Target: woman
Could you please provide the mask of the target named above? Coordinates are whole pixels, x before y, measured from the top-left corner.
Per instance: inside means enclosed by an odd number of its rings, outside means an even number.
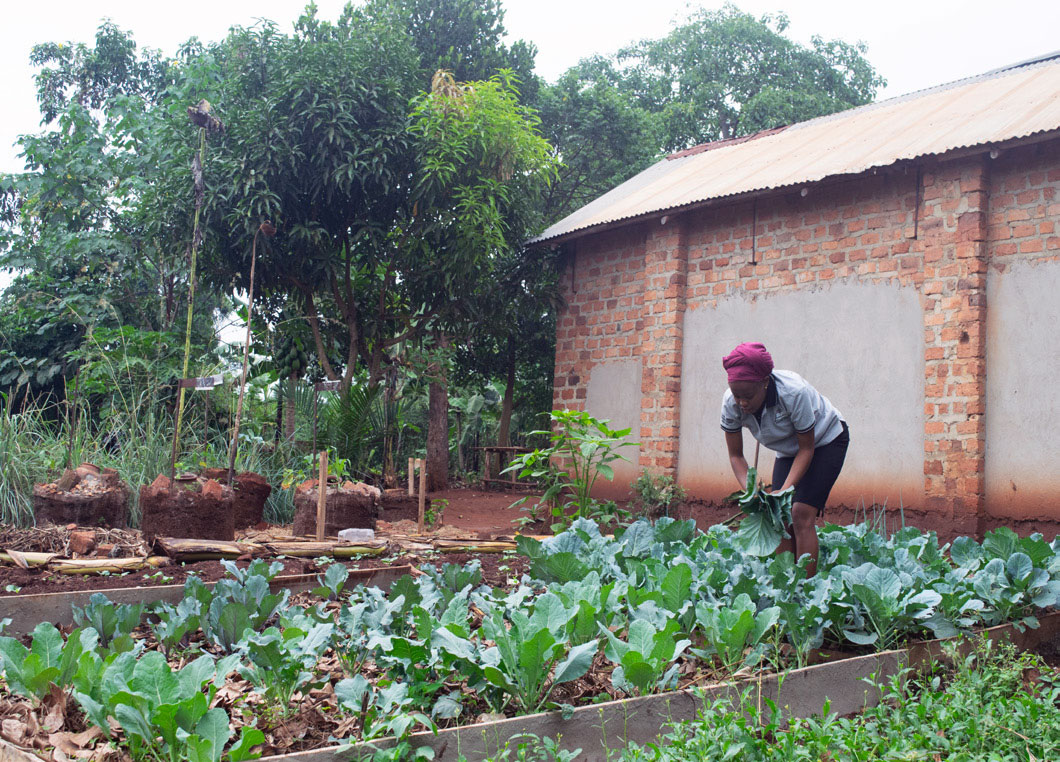
[[[775,370],[771,356],[762,343],[742,343],[722,360],[730,385],[723,398],[721,419],[732,469],[742,489],[746,484],[748,465],[743,452],[742,428],[748,428],[757,441],[777,454],[771,483],[775,492],[795,487],[792,514],[793,524],[787,530],[792,537],[782,542],[777,552],[792,551],[797,559],[806,553],[812,558],[807,568],[810,576],[815,575],[818,558],[818,542],[814,518],[823,514],[828,496],[841,470],[849,442],[848,426],[837,409],[802,377],[791,371]]]

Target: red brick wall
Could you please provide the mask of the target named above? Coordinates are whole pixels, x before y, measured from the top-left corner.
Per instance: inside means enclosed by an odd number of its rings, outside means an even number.
[[[561,281],[561,295],[565,305],[557,317],[557,341],[554,386],[554,403],[557,408],[584,409],[589,374],[595,364],[611,359],[640,355],[643,328],[645,231],[636,226],[583,239],[572,248],[565,275]]]
[[[1055,226],[1060,216],[1060,141],[1012,150],[994,161],[983,153],[811,185],[806,196],[791,190],[709,207],[582,238],[575,243],[573,283],[568,271],[564,295],[569,302],[558,323],[555,404],[583,405],[585,381],[594,364],[607,358],[640,356],[644,365],[641,429],[641,466],[676,473],[684,319],[685,309],[713,309],[720,300],[737,295],[747,298],[827,285],[830,281],[893,282],[917,289],[921,295],[925,368],[923,506],[915,506],[957,533],[979,532],[984,515],[985,400],[986,396],[986,290],[988,265],[1004,268],[1005,257],[1057,258],[1060,254],[1060,235]]]

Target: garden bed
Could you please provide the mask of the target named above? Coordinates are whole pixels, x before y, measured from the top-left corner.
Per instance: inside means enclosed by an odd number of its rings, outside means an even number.
[[[92,601],[76,619],[86,627],[63,639],[48,623],[33,633],[33,650],[76,667],[66,686],[72,714],[62,716],[63,732],[80,732],[87,720],[102,728],[143,703],[144,725],[121,723],[123,748],[167,738],[157,692],[142,693],[142,684],[177,684],[181,701],[200,701],[240,735],[218,741],[226,747],[260,746],[265,754],[304,752],[334,754],[333,739],[381,742],[390,735],[406,749],[425,738],[439,753],[477,756],[522,728],[541,735],[564,734],[571,746],[598,748],[571,731],[599,724],[602,740],[648,740],[659,732],[660,717],[681,711],[702,687],[731,692],[732,676],[747,677],[760,695],[819,711],[822,684],[837,692],[844,673],[854,678],[931,658],[931,648],[914,641],[1001,623],[1017,623],[1041,643],[1055,640],[1056,619],[1044,613],[1060,596],[1060,552],[1040,538],[993,532],[982,545],[966,539],[947,549],[913,529],[885,539],[863,527],[829,528],[822,533],[822,572],[812,579],[789,558],[753,558],[735,533],[720,527],[697,535],[692,524],[662,520],[653,525],[641,521],[612,538],[585,520],[553,539],[519,539],[528,570],[524,582],[501,590],[483,585],[479,565],[449,566],[393,581],[388,593],[357,585],[343,565],[329,562],[315,581],[321,587],[289,601],[259,575],[280,570],[258,559],[249,569],[226,564],[231,576],[210,588],[193,579],[186,583],[181,600],[141,609]],[[6,638],[1,649],[10,690],[43,703],[8,695],[6,705],[21,713],[46,711],[50,690],[22,645]],[[864,684],[856,683],[844,700],[865,706]],[[841,661],[807,668],[823,647]],[[196,738],[208,730],[194,723],[182,729]],[[66,649],[84,649],[84,657],[67,659]],[[149,647],[140,655],[129,651],[137,641]],[[411,735],[436,726],[440,734]],[[896,645],[914,649],[896,657]],[[781,683],[774,674],[791,669]]]
[[[407,739],[413,748],[432,748],[436,762],[456,762],[463,757],[470,760],[497,757],[518,737],[548,738],[559,741],[558,748],[570,752],[581,749],[578,759],[588,762],[603,762],[632,742],[643,745],[655,741],[666,724],[694,720],[699,713],[719,699],[739,704],[739,697],[748,690],[763,719],[771,714],[767,701],[783,710],[785,718],[804,718],[821,714],[826,701],[829,711],[840,716],[857,713],[880,702],[881,687],[907,668],[920,672],[930,667],[942,654],[944,645],[954,639],[914,643],[906,648],[842,659],[835,662],[787,671],[782,674],[763,674],[748,679],[704,685],[697,688],[618,700],[577,708],[569,713],[555,711],[451,728],[436,733],[420,732]],[[1054,652],[1060,647],[1060,612],[1043,615],[1039,629],[1017,628],[1010,624],[985,629],[979,635],[992,640],[1008,640],[1022,650]],[[350,749],[331,748],[263,758],[275,762],[341,762],[350,759]],[[390,748],[392,742],[355,747],[359,752],[370,753],[373,748]],[[973,641],[965,637],[959,648],[967,653]]]

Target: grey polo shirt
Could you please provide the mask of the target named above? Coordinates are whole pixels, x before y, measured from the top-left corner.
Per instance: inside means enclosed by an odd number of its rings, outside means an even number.
[[[723,399],[721,414],[721,428],[728,432],[738,432],[747,427],[757,441],[780,456],[793,457],[798,453],[797,433],[814,432],[815,448],[830,443],[842,432],[842,416],[832,404],[802,377],[792,371],[774,370],[761,414],[760,419],[753,413],[744,413],[736,402],[730,390],[726,389]]]

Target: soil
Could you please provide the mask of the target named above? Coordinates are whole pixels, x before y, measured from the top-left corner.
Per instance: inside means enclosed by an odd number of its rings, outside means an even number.
[[[205,480],[192,475],[178,478],[172,483],[163,476],[158,477],[153,484],[140,487],[140,506],[142,514],[142,532],[148,540],[161,536],[230,541],[235,539],[235,520],[233,508],[234,493],[230,488],[211,479]]]
[[[193,572],[208,583],[224,576],[224,568],[218,560],[173,564],[160,568],[106,576],[94,575],[65,575],[36,568],[25,569],[7,564],[0,565],[0,596],[138,587],[180,584]],[[438,536],[486,539],[512,536],[516,528],[512,521],[525,514],[518,508],[509,508],[523,493],[499,492],[456,488],[428,495],[442,515],[439,523],[432,528]],[[463,564],[475,558],[481,562],[484,583],[493,587],[503,587],[520,578],[527,568],[526,558],[509,557],[496,553],[432,553],[399,553],[358,559],[344,562],[348,568],[371,568],[401,565],[421,566],[429,563],[438,566],[448,563]],[[387,530],[399,522],[405,522],[401,528],[413,529],[418,515],[418,500],[391,493],[383,496],[379,524],[380,531]],[[320,570],[314,559],[282,558],[284,575],[315,574]],[[21,530],[29,538],[38,533],[43,535],[33,543],[19,543],[21,550],[55,551],[42,529]],[[8,529],[1,535],[9,547],[15,544],[12,533],[19,530]],[[250,559],[236,561],[237,566],[245,567]],[[70,529],[54,530],[68,533]]]
[[[348,482],[341,486],[337,484],[327,486],[325,498],[326,506],[325,536],[336,536],[341,529],[350,528],[375,529],[379,509],[376,503],[377,489]],[[295,512],[293,523],[293,533],[300,536],[316,535],[319,490],[316,486],[316,480],[311,480],[297,487],[294,498]]]
[[[252,472],[242,472],[234,476],[235,486],[233,498],[234,528],[238,530],[254,526],[262,522],[265,504],[272,491],[271,487],[262,475]],[[209,468],[202,471],[201,476],[206,479],[213,479],[228,486],[228,469],[216,468]]]

